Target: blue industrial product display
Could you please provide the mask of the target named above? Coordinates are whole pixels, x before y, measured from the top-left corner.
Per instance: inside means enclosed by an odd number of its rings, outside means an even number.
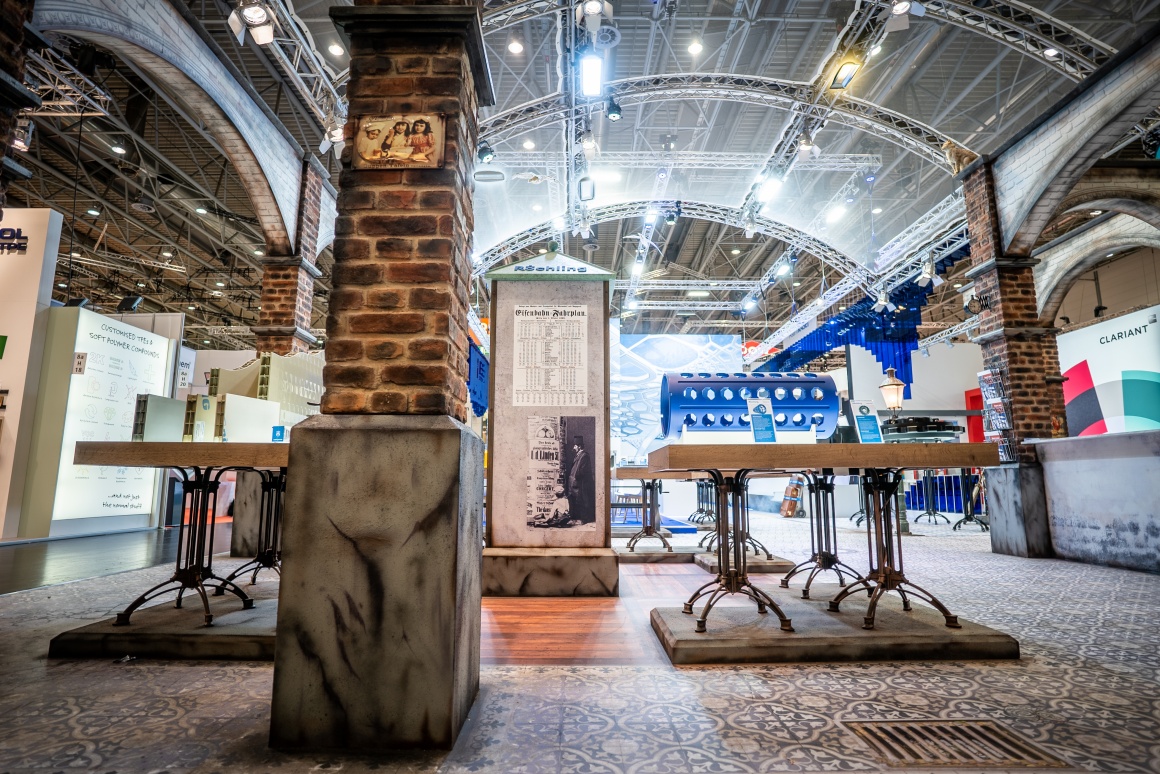
[[[770,398],[777,432],[816,432],[818,438],[828,438],[836,429],[841,404],[833,379],[827,375],[811,373],[732,373],[682,372],[664,374],[661,387],[661,410],[662,432],[665,438],[676,438],[681,431],[726,431],[749,430],[750,424],[746,400],[750,398]]]

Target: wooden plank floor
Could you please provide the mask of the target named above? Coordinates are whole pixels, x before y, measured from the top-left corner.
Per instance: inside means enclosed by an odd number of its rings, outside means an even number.
[[[527,597],[483,597],[481,662],[486,665],[666,665],[670,663],[650,626],[649,614],[654,607],[678,607],[698,588],[713,577],[692,564],[642,564],[620,566],[620,598]],[[773,588],[778,581],[774,576],[753,576],[757,584]],[[720,605],[753,605],[742,597],[724,599]]]

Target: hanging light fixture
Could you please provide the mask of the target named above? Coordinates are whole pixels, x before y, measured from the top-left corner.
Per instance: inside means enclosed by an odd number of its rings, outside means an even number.
[[[606,111],[606,115],[609,120],[614,122],[619,121],[622,117],[622,111],[620,106],[611,96],[608,101],[608,106]]]
[[[517,36],[513,35],[509,41],[507,47],[507,49],[510,53],[518,55],[524,53],[524,45],[521,39]]]
[[[581,95],[588,97],[599,97],[603,89],[603,59],[595,49],[588,48],[580,56],[579,65],[581,84]]]
[[[861,63],[854,61],[849,61],[844,63],[839,67],[832,80],[830,87],[833,90],[842,90],[846,89],[861,67]]]
[[[938,276],[936,267],[933,260],[929,260],[923,264],[921,273],[916,282],[920,287],[926,287],[928,286],[937,287],[944,284],[944,280]]]
[[[495,152],[487,141],[485,140],[480,142],[477,153],[478,159],[483,163],[487,164],[492,162],[495,157]]]
[[[891,366],[886,372],[886,378],[879,386],[886,407],[891,413],[891,420],[897,419],[898,411],[902,408],[904,391],[906,385],[896,377],[896,370]]]
[[[22,117],[17,119],[14,131],[12,145],[13,149],[22,152],[27,152],[30,147],[35,126],[31,118],[26,117]]]
[[[275,16],[273,10],[262,0],[240,0],[237,6],[231,13],[228,19],[228,25],[240,44],[243,42],[247,29],[257,44],[266,45],[273,41]]]

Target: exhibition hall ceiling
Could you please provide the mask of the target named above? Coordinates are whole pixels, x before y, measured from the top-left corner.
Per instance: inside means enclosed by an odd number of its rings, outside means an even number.
[[[482,134],[496,154],[475,186],[476,253],[484,260],[518,260],[546,247],[547,239],[521,238],[563,216],[563,251],[616,271],[623,282],[612,303],[626,333],[695,331],[761,338],[844,277],[843,265],[872,266],[888,244],[934,208],[955,206],[956,181],[939,145],[946,140],[976,153],[993,152],[1148,25],[1160,19],[1160,0],[1018,2],[930,0],[897,15],[886,0],[620,0],[607,5],[594,42],[605,63],[603,96],[573,100],[561,47],[588,45],[575,8],[542,0],[492,1],[484,5],[485,37],[497,104],[482,111]],[[39,115],[26,160],[35,177],[12,186],[10,204],[55,207],[66,215],[57,298],[85,296],[107,310],[128,294],[145,296],[144,310],[187,312],[195,346],[253,346],[245,327],[256,322],[263,239],[249,194],[218,142],[180,92],[135,64],[80,39],[50,34],[55,50],[33,65],[77,82],[103,113]],[[226,0],[170,0],[184,5],[231,66],[302,147],[318,150],[330,112],[270,47],[233,37],[226,21],[234,5]],[[312,49],[321,72],[343,93],[348,57],[328,15],[334,0],[276,0],[293,30],[278,35]],[[956,280],[962,261],[933,296],[925,318],[932,329],[964,319]],[[793,271],[774,279],[748,314],[694,305],[739,306],[747,292],[737,280],[755,281],[792,251]],[[816,86],[834,51],[854,53],[864,64],[840,94]],[[314,308],[315,328],[323,327],[332,260],[324,251]],[[575,189],[578,174],[593,180],[595,198],[579,203]],[[635,281],[633,298],[673,307],[628,309],[624,287]],[[775,194],[759,191],[762,172],[785,180]],[[808,245],[821,244],[848,263],[820,259]],[[1138,138],[1119,149],[1118,156],[1144,157]],[[485,317],[487,290],[479,280],[472,289]],[[827,309],[833,312],[865,295],[857,290]],[[650,238],[644,217],[651,203],[658,213]],[[773,223],[774,229],[747,228],[747,217]],[[332,173],[338,169],[333,153],[319,155]],[[632,280],[633,265],[643,251],[644,269]]]

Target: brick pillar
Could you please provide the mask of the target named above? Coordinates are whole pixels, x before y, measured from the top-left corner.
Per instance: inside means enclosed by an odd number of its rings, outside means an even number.
[[[292,255],[267,255],[263,261],[259,323],[252,328],[256,336],[257,352],[272,352],[283,355],[308,350],[318,339],[310,333],[312,317],[314,282],[322,273],[316,266],[321,200],[327,174],[321,162],[308,152],[303,167],[296,232],[297,248]]]
[[[1028,439],[1067,435],[1055,328],[1038,317],[1032,258],[1004,256],[991,165],[985,160],[969,167],[963,177],[972,262],[968,275],[974,282],[975,295],[983,304],[978,336],[985,367],[1000,374],[1006,387],[1011,430],[1004,435],[1011,443],[1017,465],[988,470],[988,494],[992,518],[992,547],[997,552],[1025,556],[1051,556],[1051,549],[1042,478],[1034,447],[1022,443]]]
[[[467,418],[467,295],[472,217],[471,200],[478,103],[491,99],[478,9],[473,5],[386,5],[356,0],[354,7],[331,7],[332,16],[348,36],[351,55],[350,116],[337,208],[334,283],[328,319],[322,414],[306,420],[292,430],[283,539],[282,592],[279,604],[270,741],[276,747],[366,749],[402,747],[452,747],[479,686],[483,441],[460,421]],[[351,139],[361,117],[443,113],[446,120],[446,152],[442,169],[353,169]]]
[[[473,220],[471,197],[477,133],[477,91],[472,74],[472,59],[462,38],[443,34],[413,34],[405,26],[374,35],[351,34],[351,78],[347,89],[351,117],[343,159],[335,243],[334,291],[330,299],[322,412],[332,414],[435,414],[467,421],[468,291]],[[352,169],[353,136],[359,116],[442,112],[447,115],[445,161],[442,169]]]
[[[14,179],[28,179],[33,174],[21,165],[19,153],[14,153],[11,146],[19,110],[39,106],[41,99],[23,86],[26,50],[34,44],[33,40],[28,40],[24,24],[32,19],[34,0],[0,0],[0,140],[4,144],[1,152],[3,163],[0,167],[0,217],[5,202],[8,183]]]

